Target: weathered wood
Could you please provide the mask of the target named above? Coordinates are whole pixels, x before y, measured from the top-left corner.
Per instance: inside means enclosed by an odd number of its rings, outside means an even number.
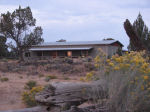
[[[42,106],[36,106],[38,107],[28,108],[16,110],[12,110],[4,111],[0,111],[1,112],[48,112],[47,109],[47,107],[42,107],[44,106],[40,107]]]
[[[99,105],[95,106],[90,106],[83,108],[79,108],[75,106],[72,106],[71,109],[64,111],[61,112],[110,112],[106,107],[102,107]]]
[[[102,98],[106,97],[106,93],[102,86],[95,82],[96,83],[72,83],[66,82],[68,83],[61,83],[50,85],[42,92],[36,95],[35,100],[36,98],[36,101],[43,105],[50,106],[48,107],[57,106],[61,108],[68,108],[68,109],[73,105],[77,106],[85,102],[94,98]],[[98,93],[100,94],[95,94]],[[92,96],[95,95],[94,97]]]
[[[77,106],[84,102],[85,102],[94,98],[94,97],[98,99],[102,98],[106,98],[106,86],[104,90],[104,88],[102,88],[103,83],[105,85],[103,81],[98,81],[98,84],[97,82],[91,83],[72,83],[68,82],[58,83],[54,83],[46,87],[45,90],[35,96],[36,101],[39,102],[39,103],[41,106],[31,108],[27,108],[19,110],[0,111],[1,112],[106,112],[105,109],[101,108],[97,108],[93,106],[85,108],[78,108]],[[97,94],[98,93],[100,94]],[[66,110],[68,111],[65,111]]]

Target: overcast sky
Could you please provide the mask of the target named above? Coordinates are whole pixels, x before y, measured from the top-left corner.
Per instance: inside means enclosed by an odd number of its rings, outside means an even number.
[[[118,40],[122,43],[123,43],[125,47],[125,50],[129,42],[129,40],[127,36],[123,27],[123,22],[127,19],[129,19],[132,23],[136,19],[139,12],[141,13],[146,24],[150,29],[150,0],[0,0],[0,13],[4,13],[8,11],[12,11],[19,7],[20,4],[23,7],[30,6],[34,16],[35,17],[37,21],[37,25],[42,26],[43,30],[43,37],[46,43],[47,42],[56,41],[60,39],[65,39],[68,41],[84,41],[101,40],[105,38],[113,38]]]

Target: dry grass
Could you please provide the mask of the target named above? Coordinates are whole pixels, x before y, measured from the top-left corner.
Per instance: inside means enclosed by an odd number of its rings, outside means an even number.
[[[31,79],[37,82],[37,85],[41,85],[42,86],[46,85],[50,83],[59,82],[65,82],[66,80],[63,79],[64,75],[59,74],[55,72],[56,73],[52,73],[55,74],[57,77],[57,79],[53,79],[49,82],[45,82],[45,78],[48,73],[44,74],[44,77],[40,77],[33,75],[35,76],[31,75],[29,76],[25,74],[11,73],[4,73],[0,72],[0,76],[4,77],[4,76],[9,78],[9,81],[5,82],[0,82],[0,110],[6,110],[21,109],[26,107],[22,102],[21,97],[21,93],[22,95],[23,91],[25,91],[24,87],[28,81],[32,80]],[[78,82],[80,77],[74,76],[68,76],[69,78],[70,79],[66,81],[68,82],[68,81],[70,82]]]
[[[6,77],[10,80],[2,82],[0,80],[0,110],[9,110],[25,108],[25,106],[22,102],[21,97],[22,92],[25,90],[24,87],[28,81],[32,80],[31,79],[37,82],[37,85],[42,86],[43,86],[50,83],[57,82],[80,82],[80,76],[82,76],[86,75],[86,69],[84,65],[84,63],[87,63],[88,61],[89,60],[75,59],[73,61],[69,59],[56,59],[52,60],[48,60],[36,61],[31,61],[23,63],[19,63],[16,61],[12,60],[2,61],[0,59],[0,78]],[[50,76],[48,75],[53,75],[58,78],[56,79],[50,78],[52,79],[48,82],[45,81],[46,76]]]
[[[150,106],[149,108],[150,103],[150,99],[149,101],[150,95],[150,65],[149,61],[144,52],[133,52],[129,53],[128,55],[128,53],[120,57],[116,55],[117,56],[113,56],[110,60],[105,61],[107,63],[100,63],[104,61],[100,61],[100,57],[96,59],[100,66],[98,66],[100,71],[104,70],[102,71],[104,72],[100,72],[100,79],[104,79],[107,83],[107,89],[108,97],[106,101],[106,105],[110,112],[149,112],[150,110]],[[97,91],[93,97],[100,93],[97,93]],[[98,100],[97,96],[95,99],[97,98]]]

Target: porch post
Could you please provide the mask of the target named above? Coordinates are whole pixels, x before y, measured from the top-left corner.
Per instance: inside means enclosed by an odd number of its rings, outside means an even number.
[[[42,52],[42,60],[43,58],[43,50]]]
[[[88,49],[86,52],[86,56],[88,56]]]
[[[58,52],[56,50],[56,58],[58,56]]]

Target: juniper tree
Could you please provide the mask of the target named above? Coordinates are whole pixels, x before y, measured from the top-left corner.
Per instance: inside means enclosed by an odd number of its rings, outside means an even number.
[[[42,33],[43,35],[42,29],[41,27],[37,27],[36,24],[36,20],[37,19],[33,18],[32,12],[30,8],[30,7],[23,8],[22,9],[20,5],[19,8],[15,10],[15,11],[11,13],[9,12],[2,14],[1,13],[2,21],[0,25],[1,33],[3,34],[8,38],[12,39],[15,43],[17,45],[12,45],[11,43],[11,46],[16,46],[16,50],[19,56],[20,61],[23,61],[23,52],[27,50],[27,49],[33,45],[38,44],[42,42],[43,42]]]
[[[0,34],[0,58],[5,57],[6,57],[6,56],[8,52],[7,50],[6,39],[7,41],[6,37]]]
[[[150,52],[150,31],[149,31],[147,26],[145,24],[140,13],[139,14],[137,18],[134,22],[132,26],[132,27],[136,34],[139,39],[144,46],[146,46],[146,47]],[[136,49],[136,48],[130,38],[130,43],[128,47],[129,50],[131,50],[135,51]]]

